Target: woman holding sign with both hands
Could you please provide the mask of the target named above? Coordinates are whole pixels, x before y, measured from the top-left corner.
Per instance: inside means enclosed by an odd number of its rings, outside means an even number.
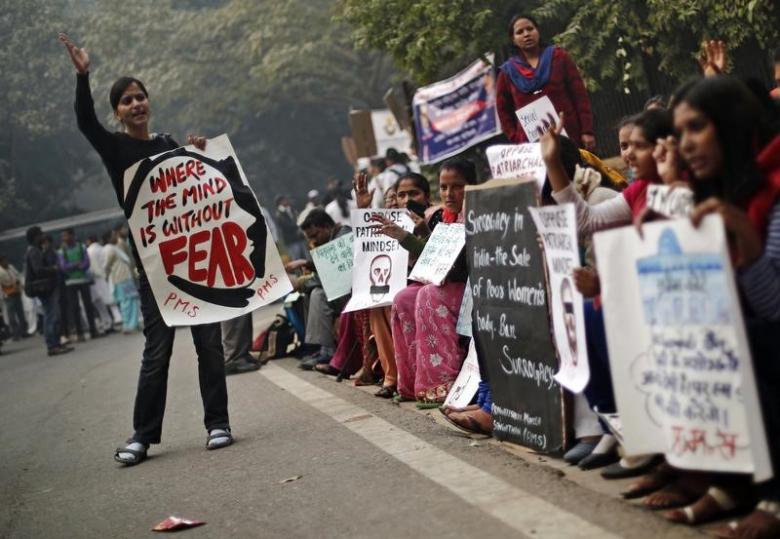
[[[100,156],[109,174],[120,206],[124,208],[124,173],[127,168],[145,158],[177,148],[179,144],[169,135],[149,133],[150,106],[147,89],[140,80],[130,77],[121,77],[111,87],[109,98],[116,120],[121,123],[123,131],[110,133],[97,120],[89,82],[90,59],[86,50],[78,47],[62,32],[58,38],[65,46],[77,73],[75,109],[79,128]],[[116,461],[126,465],[136,465],[146,458],[149,445],[160,443],[167,388],[168,371],[176,328],[168,327],[163,320],[134,246],[133,250],[140,273],[140,295],[144,326],[145,342],[134,409],[134,433],[125,446],[117,449],[114,455]],[[204,408],[204,422],[208,433],[206,449],[216,449],[230,445],[233,441],[229,425],[223,351],[219,323],[192,326],[191,330],[198,357],[200,387]],[[206,147],[206,139],[189,135],[187,141],[202,150]]]

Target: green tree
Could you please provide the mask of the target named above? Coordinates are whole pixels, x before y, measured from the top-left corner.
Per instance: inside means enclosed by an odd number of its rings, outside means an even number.
[[[657,64],[662,72],[674,79],[682,79],[696,70],[695,57],[702,39],[724,39],[731,49],[753,45],[768,50],[780,43],[780,8],[774,0],[557,0],[495,1],[488,4],[474,0],[340,0],[340,16],[353,26],[353,37],[358,45],[374,47],[389,52],[401,68],[408,71],[422,84],[452,73],[485,51],[505,52],[508,39],[505,26],[513,13],[528,12],[539,19],[545,37],[551,38],[572,53],[591,88],[644,87],[648,68]]]
[[[40,37],[54,35],[63,22],[69,3],[64,1],[29,0],[23,3],[12,0],[0,0],[0,33],[3,37],[0,47],[0,63],[3,67],[3,75],[0,79],[0,116],[3,128],[0,134],[0,215],[6,216],[20,209],[32,209],[35,198],[22,195],[29,190],[25,181],[31,168],[24,157],[31,140],[52,136],[65,117],[66,99],[61,95],[53,53],[58,52],[55,40],[42,41]],[[30,191],[50,193],[52,197],[62,196],[67,190],[52,177],[41,181]],[[56,166],[59,154],[57,148],[40,159]]]

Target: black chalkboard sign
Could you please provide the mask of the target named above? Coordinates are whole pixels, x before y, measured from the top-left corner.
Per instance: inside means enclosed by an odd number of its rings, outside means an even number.
[[[554,453],[562,449],[564,441],[561,387],[552,377],[557,370],[557,359],[550,332],[543,256],[537,240],[536,229],[527,207],[537,205],[535,183],[512,180],[495,180],[479,186],[467,188],[465,221],[466,243],[477,349],[487,367],[493,398],[494,437],[513,442],[541,452]]]

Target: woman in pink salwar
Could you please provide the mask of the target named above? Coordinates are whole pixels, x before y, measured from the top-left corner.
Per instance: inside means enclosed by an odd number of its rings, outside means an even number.
[[[465,257],[462,252],[442,286],[413,283],[395,296],[392,309],[392,331],[398,375],[397,390],[402,400],[415,400],[433,403],[443,402],[462,365],[465,353],[455,329],[467,277]],[[428,220],[430,224],[463,222],[463,205],[466,184],[476,184],[476,170],[471,162],[461,159],[454,159],[443,163],[439,177],[442,208],[433,213]],[[380,218],[382,232],[400,241],[402,246],[408,250],[411,258],[417,258],[424,248],[425,240],[418,235],[409,234],[393,224]]]

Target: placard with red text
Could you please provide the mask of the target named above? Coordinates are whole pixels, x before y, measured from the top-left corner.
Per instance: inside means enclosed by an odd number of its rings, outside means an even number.
[[[164,321],[169,326],[192,325],[224,321],[248,313],[285,295],[292,288],[255,196],[250,187],[227,136],[222,135],[208,141],[203,153],[192,146],[182,147],[142,160],[125,171],[125,211],[134,242]]]
[[[687,218],[643,224],[642,238],[633,226],[602,232],[594,236],[613,386],[623,428],[624,446],[628,454],[664,453],[670,465],[685,469],[753,474],[757,482],[772,477],[772,468],[748,341],[722,218],[709,215],[696,229]]]

